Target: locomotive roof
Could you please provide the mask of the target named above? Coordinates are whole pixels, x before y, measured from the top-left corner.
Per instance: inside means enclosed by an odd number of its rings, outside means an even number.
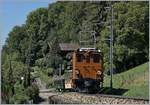
[[[74,43],[60,43],[59,46],[61,51],[73,51],[78,49],[79,48],[80,48],[78,44]]]

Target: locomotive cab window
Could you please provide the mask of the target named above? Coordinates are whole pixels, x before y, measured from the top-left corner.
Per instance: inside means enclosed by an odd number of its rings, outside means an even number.
[[[100,55],[98,54],[94,54],[93,57],[93,62],[96,63],[100,63],[101,59]]]
[[[90,58],[91,60],[90,56],[87,56],[86,58],[86,62],[89,63],[90,63]]]
[[[84,55],[80,54],[77,54],[76,58],[77,56],[77,62],[83,62],[84,58],[85,60]]]

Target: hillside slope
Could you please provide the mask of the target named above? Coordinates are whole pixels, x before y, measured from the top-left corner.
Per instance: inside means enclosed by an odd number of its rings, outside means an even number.
[[[127,96],[136,97],[148,98],[149,96],[149,69],[148,64],[150,63],[146,62],[148,63],[145,63],[129,70],[125,72],[118,74],[114,74],[113,77],[113,88],[117,90],[123,91],[124,91],[121,95]],[[109,82],[110,78],[109,76],[105,76],[104,81],[104,87],[109,87]],[[117,92],[119,91],[115,91]]]

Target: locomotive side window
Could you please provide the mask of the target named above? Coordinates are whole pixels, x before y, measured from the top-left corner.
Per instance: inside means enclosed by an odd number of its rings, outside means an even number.
[[[84,55],[80,54],[77,54],[77,62],[81,62],[85,59]]]
[[[94,54],[93,57],[93,62],[96,63],[100,63],[101,59],[100,55],[98,54]]]

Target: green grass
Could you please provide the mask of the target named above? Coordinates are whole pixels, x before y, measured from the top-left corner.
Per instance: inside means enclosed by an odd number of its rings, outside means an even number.
[[[136,97],[148,98],[149,96],[149,70],[148,63],[149,62],[145,63],[136,67],[125,72],[123,72],[119,74],[114,74],[113,77],[113,88],[117,89],[128,90],[121,95],[125,96]],[[109,87],[109,82],[110,78],[109,76],[105,76],[104,79],[104,87]]]

